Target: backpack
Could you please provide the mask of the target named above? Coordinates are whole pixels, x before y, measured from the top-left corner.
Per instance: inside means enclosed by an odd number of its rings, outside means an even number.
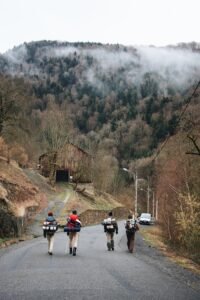
[[[112,233],[116,231],[116,232],[118,231],[117,228],[118,227],[117,224],[116,220],[111,218],[107,218],[109,219],[105,219],[102,223],[104,226],[104,231],[110,233]]]
[[[81,224],[79,220],[78,221],[78,217],[76,218],[72,218],[70,217],[65,227],[64,228],[64,232],[68,232],[66,233],[73,232],[80,232],[81,228]]]
[[[58,227],[56,220],[54,219],[51,220],[47,218],[46,221],[43,222],[43,233],[45,238],[47,233],[49,235],[55,235],[53,234],[57,231]]]
[[[127,220],[126,222],[126,226],[125,227],[127,232],[130,233],[134,234],[138,229],[139,231],[139,228],[136,222],[136,221],[131,220]]]

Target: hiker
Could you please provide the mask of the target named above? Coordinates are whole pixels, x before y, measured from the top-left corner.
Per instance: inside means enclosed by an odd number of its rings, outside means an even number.
[[[43,234],[46,239],[47,237],[48,243],[48,251],[49,255],[51,255],[53,254],[52,250],[53,252],[54,239],[54,235],[58,228],[58,224],[55,218],[54,217],[52,212],[48,212],[48,216],[44,222],[43,225]]]
[[[113,216],[112,212],[109,212],[108,217],[108,218],[103,221],[102,224],[104,227],[104,232],[106,233],[107,241],[107,245],[108,251],[114,251],[114,233],[118,234],[118,225],[116,221],[112,216]]]
[[[71,215],[67,218],[67,223],[65,228],[64,226],[64,231],[68,233],[67,234],[69,237],[69,253],[73,255],[74,256],[76,256],[76,254],[78,243],[79,234],[81,227],[81,221],[80,221],[76,210],[73,210]]]
[[[133,253],[134,247],[135,236],[135,232],[139,230],[139,226],[138,226],[137,222],[132,215],[129,215],[127,220],[125,224],[126,233],[127,237],[127,246],[130,253]]]

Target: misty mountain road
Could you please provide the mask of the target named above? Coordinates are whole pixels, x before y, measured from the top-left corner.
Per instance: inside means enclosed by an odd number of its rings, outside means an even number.
[[[139,233],[137,233],[135,251],[133,254],[128,253],[126,246],[126,239],[123,221],[119,221],[119,234],[115,236],[115,251],[107,251],[106,246],[106,238],[102,225],[91,226],[82,228],[79,241],[77,256],[71,256],[68,252],[68,236],[63,232],[56,233],[54,246],[53,255],[49,256],[47,252],[47,240],[41,237],[30,241],[26,241],[0,250],[0,299],[5,300],[10,299],[14,300],[33,299],[49,300],[54,299],[92,300],[101,299],[124,300],[129,299],[159,299],[163,300],[168,299],[185,300],[200,299],[199,275],[195,274],[176,265],[170,261],[155,249],[148,246]]]

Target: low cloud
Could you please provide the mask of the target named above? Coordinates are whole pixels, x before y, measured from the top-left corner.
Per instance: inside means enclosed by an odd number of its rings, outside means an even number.
[[[8,50],[3,56],[7,59],[10,64],[18,64],[23,63],[27,56],[27,49],[25,45],[24,44],[19,46],[11,50]]]
[[[118,50],[113,46],[92,46],[77,47],[72,45],[66,46],[61,45],[54,47],[49,46],[39,47],[37,50],[36,56],[39,61],[42,61],[43,57],[72,57],[75,53],[79,56],[84,71],[83,72],[89,83],[94,85],[100,89],[105,86],[105,82],[101,82],[101,75],[109,76],[110,74],[123,77],[128,82],[131,84],[139,84],[142,82],[144,74],[148,72],[156,74],[156,76],[161,78],[162,84],[169,85],[180,88],[182,87],[186,88],[200,78],[200,53],[194,52],[190,49],[184,49],[168,47],[163,48],[153,47],[124,47],[120,46]],[[38,75],[43,72],[37,68],[34,64],[30,65],[25,63],[27,56],[27,49],[25,44],[8,51],[5,56],[10,63],[10,71],[14,72],[15,68],[12,66],[18,64],[23,64],[23,74],[36,74]],[[92,57],[95,62],[90,65],[87,64],[87,57]]]
[[[138,52],[141,58],[142,73],[149,72],[155,72],[159,74],[162,78],[175,84],[180,86],[180,85],[189,83],[192,79],[194,80],[199,78],[200,74],[200,53],[195,53],[190,50],[186,50],[167,48],[143,47],[138,48]]]

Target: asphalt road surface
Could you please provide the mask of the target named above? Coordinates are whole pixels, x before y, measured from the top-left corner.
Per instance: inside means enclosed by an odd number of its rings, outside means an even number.
[[[143,240],[139,233],[137,234],[135,252],[131,254],[127,252],[125,234],[123,222],[120,222],[119,230],[119,234],[115,236],[115,251],[109,252],[106,248],[106,239],[103,230],[103,226],[99,225],[82,228],[80,235],[78,251],[75,257],[68,254],[68,238],[64,232],[60,232],[56,233],[53,255],[49,256],[47,252],[47,240],[41,237],[30,241],[23,242],[5,249],[0,249],[0,299],[27,300],[37,299],[42,300],[61,299],[80,300],[113,299],[111,300],[140,299],[161,299],[159,300],[172,299],[180,300],[200,299],[200,276],[194,274],[178,266],[171,262],[155,249],[149,247]]]

